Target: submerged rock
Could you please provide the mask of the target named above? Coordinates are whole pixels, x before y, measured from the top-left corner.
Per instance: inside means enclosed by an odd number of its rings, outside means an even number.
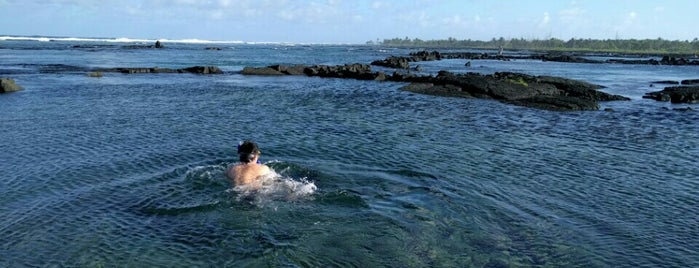
[[[526,107],[558,111],[574,111],[595,110],[599,110],[599,106],[598,102],[593,100],[566,96],[553,96],[541,95],[528,98],[512,100],[506,102]]]
[[[13,79],[7,78],[0,78],[0,93],[4,93],[18,91],[23,89],[21,86],[17,85]]]
[[[686,107],[684,108],[675,108],[672,110],[686,112],[695,110],[690,107]]]
[[[90,77],[99,78],[103,77],[103,73],[101,72],[90,72],[92,73],[88,73],[89,78]]]
[[[155,67],[151,68],[116,68],[98,69],[93,72],[115,72],[127,74],[148,73],[183,73],[206,74],[223,74],[223,71],[219,68],[215,66],[194,66],[180,69],[162,68]]]
[[[241,73],[245,75],[285,75],[285,74],[271,67],[249,67],[245,66],[241,72]]]

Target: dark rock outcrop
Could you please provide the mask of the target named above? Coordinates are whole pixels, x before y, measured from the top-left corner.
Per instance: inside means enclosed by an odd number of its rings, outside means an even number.
[[[681,83],[679,81],[669,80],[663,80],[659,81],[654,81],[650,83],[655,84],[670,84],[677,85]]]
[[[664,56],[660,61],[661,66],[662,65],[699,65],[699,61],[695,60],[691,61],[685,58],[678,57]]]
[[[356,64],[350,64],[334,66],[322,65],[317,65],[308,67],[304,69],[304,74],[311,76],[329,77],[342,78],[346,78],[364,80],[374,80],[380,75],[377,73],[372,73],[370,65],[354,63]]]
[[[699,79],[688,79],[686,80],[682,80],[681,83],[683,85],[695,85],[699,84]]]
[[[440,71],[438,75],[428,83],[412,85],[403,89],[419,93],[443,96],[452,96],[486,98],[490,98],[517,105],[542,109],[563,111],[580,110],[599,110],[598,101],[625,100],[630,100],[624,96],[613,95],[598,91],[600,86],[580,81],[557,77],[543,76],[533,76],[515,73],[502,72],[491,75],[483,75],[475,73],[455,74],[444,71]]]
[[[296,65],[292,66],[278,65],[263,67],[245,67],[241,73],[249,75],[300,75],[368,80],[382,80],[411,83],[401,89],[417,93],[441,96],[494,99],[518,105],[543,109],[564,111],[579,110],[599,110],[598,101],[630,100],[624,96],[612,95],[597,90],[603,87],[585,82],[557,77],[545,76],[532,76],[518,73],[502,72],[491,75],[482,75],[477,73],[457,74],[445,71],[440,71],[437,76],[424,76],[395,72],[391,75],[387,75],[381,72],[372,72],[370,65],[360,64],[349,64],[336,66],[318,65],[310,66]]]
[[[244,67],[244,69],[240,72],[245,75],[301,75],[325,77],[343,78],[365,80],[386,80],[387,76],[381,72],[372,72],[370,65],[354,63],[356,64],[337,65],[339,66],[319,65],[308,66],[302,65],[294,65],[290,66],[284,65],[275,65],[264,67]]]
[[[0,78],[0,93],[4,93],[18,91],[23,89],[21,86],[17,85],[13,79],[7,78]]]
[[[699,103],[699,86],[677,86],[673,87],[667,87],[661,91],[651,92],[644,95],[643,98],[652,99],[659,101],[669,101],[673,103]]]
[[[538,57],[543,61],[563,62],[572,63],[603,63],[603,61],[593,60],[588,59],[581,57],[569,55],[542,55]]]
[[[101,69],[93,70],[96,72],[115,72],[127,74],[148,73],[183,73],[206,74],[223,74],[223,71],[219,68],[215,66],[194,66],[180,69],[162,68],[155,67],[151,68],[113,68]]]
[[[410,62],[430,61],[441,60],[442,56],[440,52],[436,51],[420,51],[418,52],[410,53],[408,57],[403,57],[391,56],[383,60],[378,60],[371,62],[371,65],[382,66],[390,68],[405,69],[410,69]]]
[[[664,56],[660,61],[650,58],[652,59],[609,59],[605,61],[599,62],[600,63],[628,64],[641,65],[699,65],[699,61],[695,60],[691,60],[684,58],[678,57]]]
[[[414,52],[409,54],[411,59],[411,61],[417,62],[418,61],[433,61],[439,60],[443,59],[441,53],[437,51],[433,51],[429,52],[430,51],[422,50],[424,51]]]
[[[215,66],[192,66],[194,67],[190,67],[176,70],[179,73],[186,73],[205,74],[223,74],[223,71],[219,68]]]
[[[410,58],[406,57],[400,57],[392,56],[382,60],[378,60],[371,62],[371,65],[382,66],[390,68],[405,69],[409,69],[410,67],[409,62],[411,61]]]

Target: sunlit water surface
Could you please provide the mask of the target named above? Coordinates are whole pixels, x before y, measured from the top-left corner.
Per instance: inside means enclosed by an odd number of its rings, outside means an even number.
[[[0,43],[0,75],[14,78],[25,90],[0,96],[0,266],[173,267],[345,266],[364,267],[510,267],[527,266],[572,267],[699,267],[699,164],[699,112],[672,110],[687,107],[641,99],[642,94],[662,88],[649,86],[651,81],[699,78],[699,67],[572,64],[534,61],[474,61],[471,68],[464,67],[465,60],[449,60],[420,63],[424,73],[433,74],[440,70],[488,72],[509,71],[574,78],[607,86],[604,91],[629,97],[633,100],[600,104],[615,111],[553,112],[513,106],[489,100],[434,97],[400,91],[400,83],[297,77],[248,77],[238,73],[243,67],[277,64],[325,64],[366,63],[392,55],[407,55],[408,50],[366,46],[223,45],[220,51],[205,50],[203,45],[169,44],[165,50],[125,49],[119,44],[51,42],[4,41]],[[242,139],[251,139],[261,144],[263,161],[279,174],[260,193],[233,189],[223,172],[237,160],[235,146]],[[187,67],[196,65],[217,65],[227,72],[222,75],[105,73],[103,78],[87,77],[85,69],[100,67]]]

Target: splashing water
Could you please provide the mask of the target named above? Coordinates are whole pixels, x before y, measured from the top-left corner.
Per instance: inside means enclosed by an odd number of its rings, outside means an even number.
[[[294,201],[303,200],[312,197],[317,188],[314,182],[308,181],[306,177],[301,178],[297,180],[285,174],[286,169],[278,173],[272,168],[272,172],[260,178],[260,182],[261,186],[244,185],[238,186],[228,190],[237,193],[236,201],[248,201],[261,206],[275,200]]]

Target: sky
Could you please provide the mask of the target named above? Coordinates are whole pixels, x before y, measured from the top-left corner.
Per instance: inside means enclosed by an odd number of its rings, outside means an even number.
[[[556,38],[566,40],[571,38],[612,39],[643,39],[692,40],[699,37],[697,13],[699,2],[695,0],[438,0],[180,0],[0,0],[0,35],[127,38],[156,39],[194,39],[220,41],[314,43],[339,43],[362,44],[368,41],[407,37],[428,40],[454,38],[458,39],[485,40],[502,37],[506,38],[543,39]]]

